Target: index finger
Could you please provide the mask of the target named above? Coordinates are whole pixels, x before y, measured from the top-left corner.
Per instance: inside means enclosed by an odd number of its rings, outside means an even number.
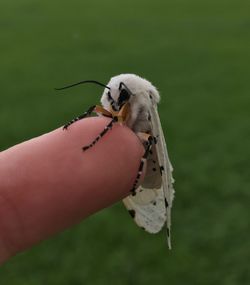
[[[93,147],[82,153],[82,147],[90,143],[103,129],[110,120],[106,118],[88,118],[74,124],[67,131],[63,131],[61,128],[39,137],[25,142],[0,153],[0,260],[4,260],[9,256],[28,248],[40,241],[80,221],[89,215],[112,204],[128,195],[136,176],[141,157],[144,151],[143,147],[135,134],[128,128],[118,124]]]

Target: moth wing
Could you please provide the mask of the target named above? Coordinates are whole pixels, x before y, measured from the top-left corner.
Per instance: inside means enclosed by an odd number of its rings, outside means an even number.
[[[160,231],[164,225],[166,221],[166,214],[165,197],[162,186],[162,179],[155,145],[153,145],[152,150],[149,154],[147,161],[147,167],[145,177],[143,182],[141,186],[136,189],[136,195],[130,195],[122,201],[138,226],[142,228],[146,231],[150,233],[156,233]]]
[[[122,201],[135,221],[137,225],[143,228],[150,233],[156,233],[160,231],[165,223],[167,221],[167,235],[168,247],[171,248],[170,230],[171,224],[171,210],[174,193],[173,185],[174,181],[172,174],[173,169],[169,159],[165,140],[156,105],[150,110],[151,120],[151,131],[153,136],[157,138],[157,144],[152,146],[152,152],[147,160],[147,169],[144,181],[136,190],[136,196],[130,195]]]
[[[147,188],[152,189],[156,188],[157,189],[161,188],[162,184],[161,169],[160,171],[159,163],[156,150],[156,146],[154,143],[153,145],[147,159],[147,167],[145,177],[142,184],[142,188]]]
[[[164,195],[166,211],[167,235],[168,247],[171,248],[171,237],[170,233],[171,223],[171,209],[174,196],[174,190],[173,186],[174,180],[172,175],[173,169],[169,158],[165,139],[160,120],[158,113],[157,106],[154,104],[150,110],[152,129],[153,136],[157,137],[156,149],[157,159],[161,168],[162,180],[162,186]]]
[[[154,189],[144,188],[140,185],[136,190],[136,196],[129,195],[127,198],[123,199],[123,203],[128,210],[130,214],[134,219],[137,225],[142,228],[146,231],[150,233],[156,233],[160,231],[165,223],[166,219],[166,211],[164,199],[164,194],[161,188],[159,189]]]

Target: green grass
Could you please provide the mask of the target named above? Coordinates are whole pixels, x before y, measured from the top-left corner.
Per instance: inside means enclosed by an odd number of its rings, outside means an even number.
[[[83,86],[58,95],[53,91],[54,87],[85,79],[96,79],[106,83],[112,75],[127,72],[136,73],[152,81],[160,89],[162,100],[159,108],[171,158],[175,168],[176,196],[173,211],[173,251],[167,251],[164,232],[157,236],[149,235],[135,227],[120,203],[91,217],[79,225],[17,256],[0,268],[0,285],[127,284],[199,284],[241,285],[250,283],[250,233],[249,220],[250,182],[249,178],[250,134],[249,111],[250,107],[249,86],[250,33],[249,2],[242,0],[193,0],[117,1],[113,0],[59,1],[3,0],[0,4],[0,34],[1,38],[0,53],[1,102],[0,109],[0,150],[58,127],[93,104],[98,102],[101,89],[93,86]]]

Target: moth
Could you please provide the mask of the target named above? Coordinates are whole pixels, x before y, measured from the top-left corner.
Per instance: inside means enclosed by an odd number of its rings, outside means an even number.
[[[100,139],[111,131],[114,124],[119,123],[123,124],[130,128],[140,139],[144,146],[145,152],[141,160],[138,168],[138,172],[129,196],[122,201],[137,225],[150,233],[158,233],[166,223],[167,244],[171,250],[171,239],[170,235],[171,223],[171,211],[174,195],[174,190],[173,185],[174,181],[172,173],[173,169],[168,154],[166,143],[157,108],[160,98],[159,92],[150,82],[135,74],[121,74],[111,78],[107,85],[94,80],[89,80],[83,81],[57,89],[61,90],[85,83],[95,83],[105,88],[101,98],[101,106],[96,105],[92,106],[84,113],[67,123],[62,129],[67,130],[72,123],[85,118],[94,112],[102,116],[110,117],[112,119],[103,130],[89,145],[83,146],[82,150],[85,151],[94,146]],[[138,184],[144,168],[145,161],[147,165],[145,177],[141,185]]]

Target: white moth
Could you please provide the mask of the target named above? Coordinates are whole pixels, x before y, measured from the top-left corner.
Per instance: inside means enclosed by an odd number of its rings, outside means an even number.
[[[172,175],[173,169],[168,154],[165,140],[159,117],[157,108],[160,98],[158,91],[150,82],[134,74],[122,74],[111,78],[107,85],[94,81],[84,81],[59,89],[63,89],[83,83],[96,83],[105,87],[101,100],[102,107],[98,106],[92,106],[87,112],[73,120],[64,126],[66,130],[70,124],[89,115],[94,111],[99,114],[111,117],[112,121],[107,125],[103,131],[90,145],[83,147],[84,151],[93,146],[104,135],[111,129],[113,124],[118,121],[124,124],[131,129],[142,141],[145,147],[145,154],[141,161],[137,176],[131,194],[122,201],[126,207],[138,226],[150,233],[158,233],[166,223],[168,247],[171,248],[170,230],[171,226],[171,211],[174,194],[173,184],[174,180]],[[147,160],[147,167],[144,180],[140,186],[138,184],[143,168],[145,160]]]

